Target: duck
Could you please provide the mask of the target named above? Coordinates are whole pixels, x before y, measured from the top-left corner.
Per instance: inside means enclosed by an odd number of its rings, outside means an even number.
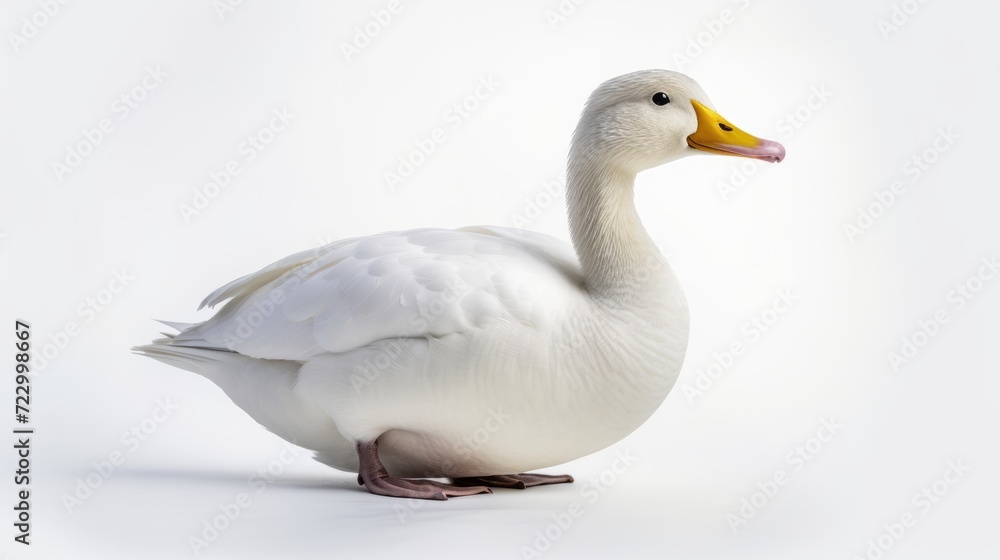
[[[662,404],[679,376],[688,344],[690,316],[679,279],[642,224],[634,199],[635,178],[641,172],[693,154],[716,154],[778,163],[786,156],[782,144],[747,134],[717,113],[703,89],[689,76],[669,70],[642,70],[600,83],[587,100],[572,138],[567,164],[565,193],[571,244],[538,232],[494,226],[396,231],[340,240],[294,254],[216,289],[198,308],[222,306],[210,319],[199,323],[162,322],[176,331],[132,351],[209,379],[254,420],[278,436],[313,453],[319,462],[358,476],[358,483],[374,495],[434,500],[491,493],[493,488],[517,489],[573,482],[573,476],[530,472],[566,463],[616,444],[645,422]]]

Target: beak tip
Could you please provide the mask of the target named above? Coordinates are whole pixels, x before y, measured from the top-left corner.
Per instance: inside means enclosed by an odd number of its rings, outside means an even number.
[[[760,150],[762,158],[772,163],[779,163],[784,160],[786,153],[785,149],[782,144],[774,141],[766,140],[762,140],[758,149]]]

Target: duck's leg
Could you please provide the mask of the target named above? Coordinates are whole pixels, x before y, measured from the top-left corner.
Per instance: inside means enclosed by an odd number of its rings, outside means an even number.
[[[529,487],[553,484],[575,482],[571,475],[549,475],[530,473],[521,473],[519,474],[486,476],[482,477],[473,477],[453,478],[452,481],[459,486],[487,486],[518,489],[524,489]]]
[[[360,463],[358,481],[371,493],[385,496],[418,499],[446,500],[450,497],[465,496],[492,492],[488,487],[468,484],[460,486],[420,479],[407,479],[390,476],[378,457],[377,440],[368,443],[358,442],[356,447]]]

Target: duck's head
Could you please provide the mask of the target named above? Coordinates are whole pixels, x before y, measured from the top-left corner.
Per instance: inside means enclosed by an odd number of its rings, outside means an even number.
[[[741,130],[717,113],[707,95],[695,81],[683,74],[665,70],[646,70],[623,75],[601,84],[590,97],[574,137],[574,147],[577,156],[588,153],[587,160],[599,153],[634,173],[689,155],[700,153],[710,153],[751,158],[780,163],[786,153],[783,146],[776,142],[755,137]]]

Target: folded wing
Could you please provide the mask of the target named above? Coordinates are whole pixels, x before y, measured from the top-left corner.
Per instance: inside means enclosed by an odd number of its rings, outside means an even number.
[[[214,306],[229,300],[213,318],[184,330],[173,338],[172,344],[235,351],[255,358],[305,360],[325,352],[344,352],[381,339],[407,337],[443,336],[504,321],[541,325],[554,320],[581,296],[582,276],[571,246],[545,235],[487,226],[479,226],[457,230],[429,229],[394,232],[339,241],[313,250],[294,254],[259,271],[229,283],[209,295],[202,305]]]

